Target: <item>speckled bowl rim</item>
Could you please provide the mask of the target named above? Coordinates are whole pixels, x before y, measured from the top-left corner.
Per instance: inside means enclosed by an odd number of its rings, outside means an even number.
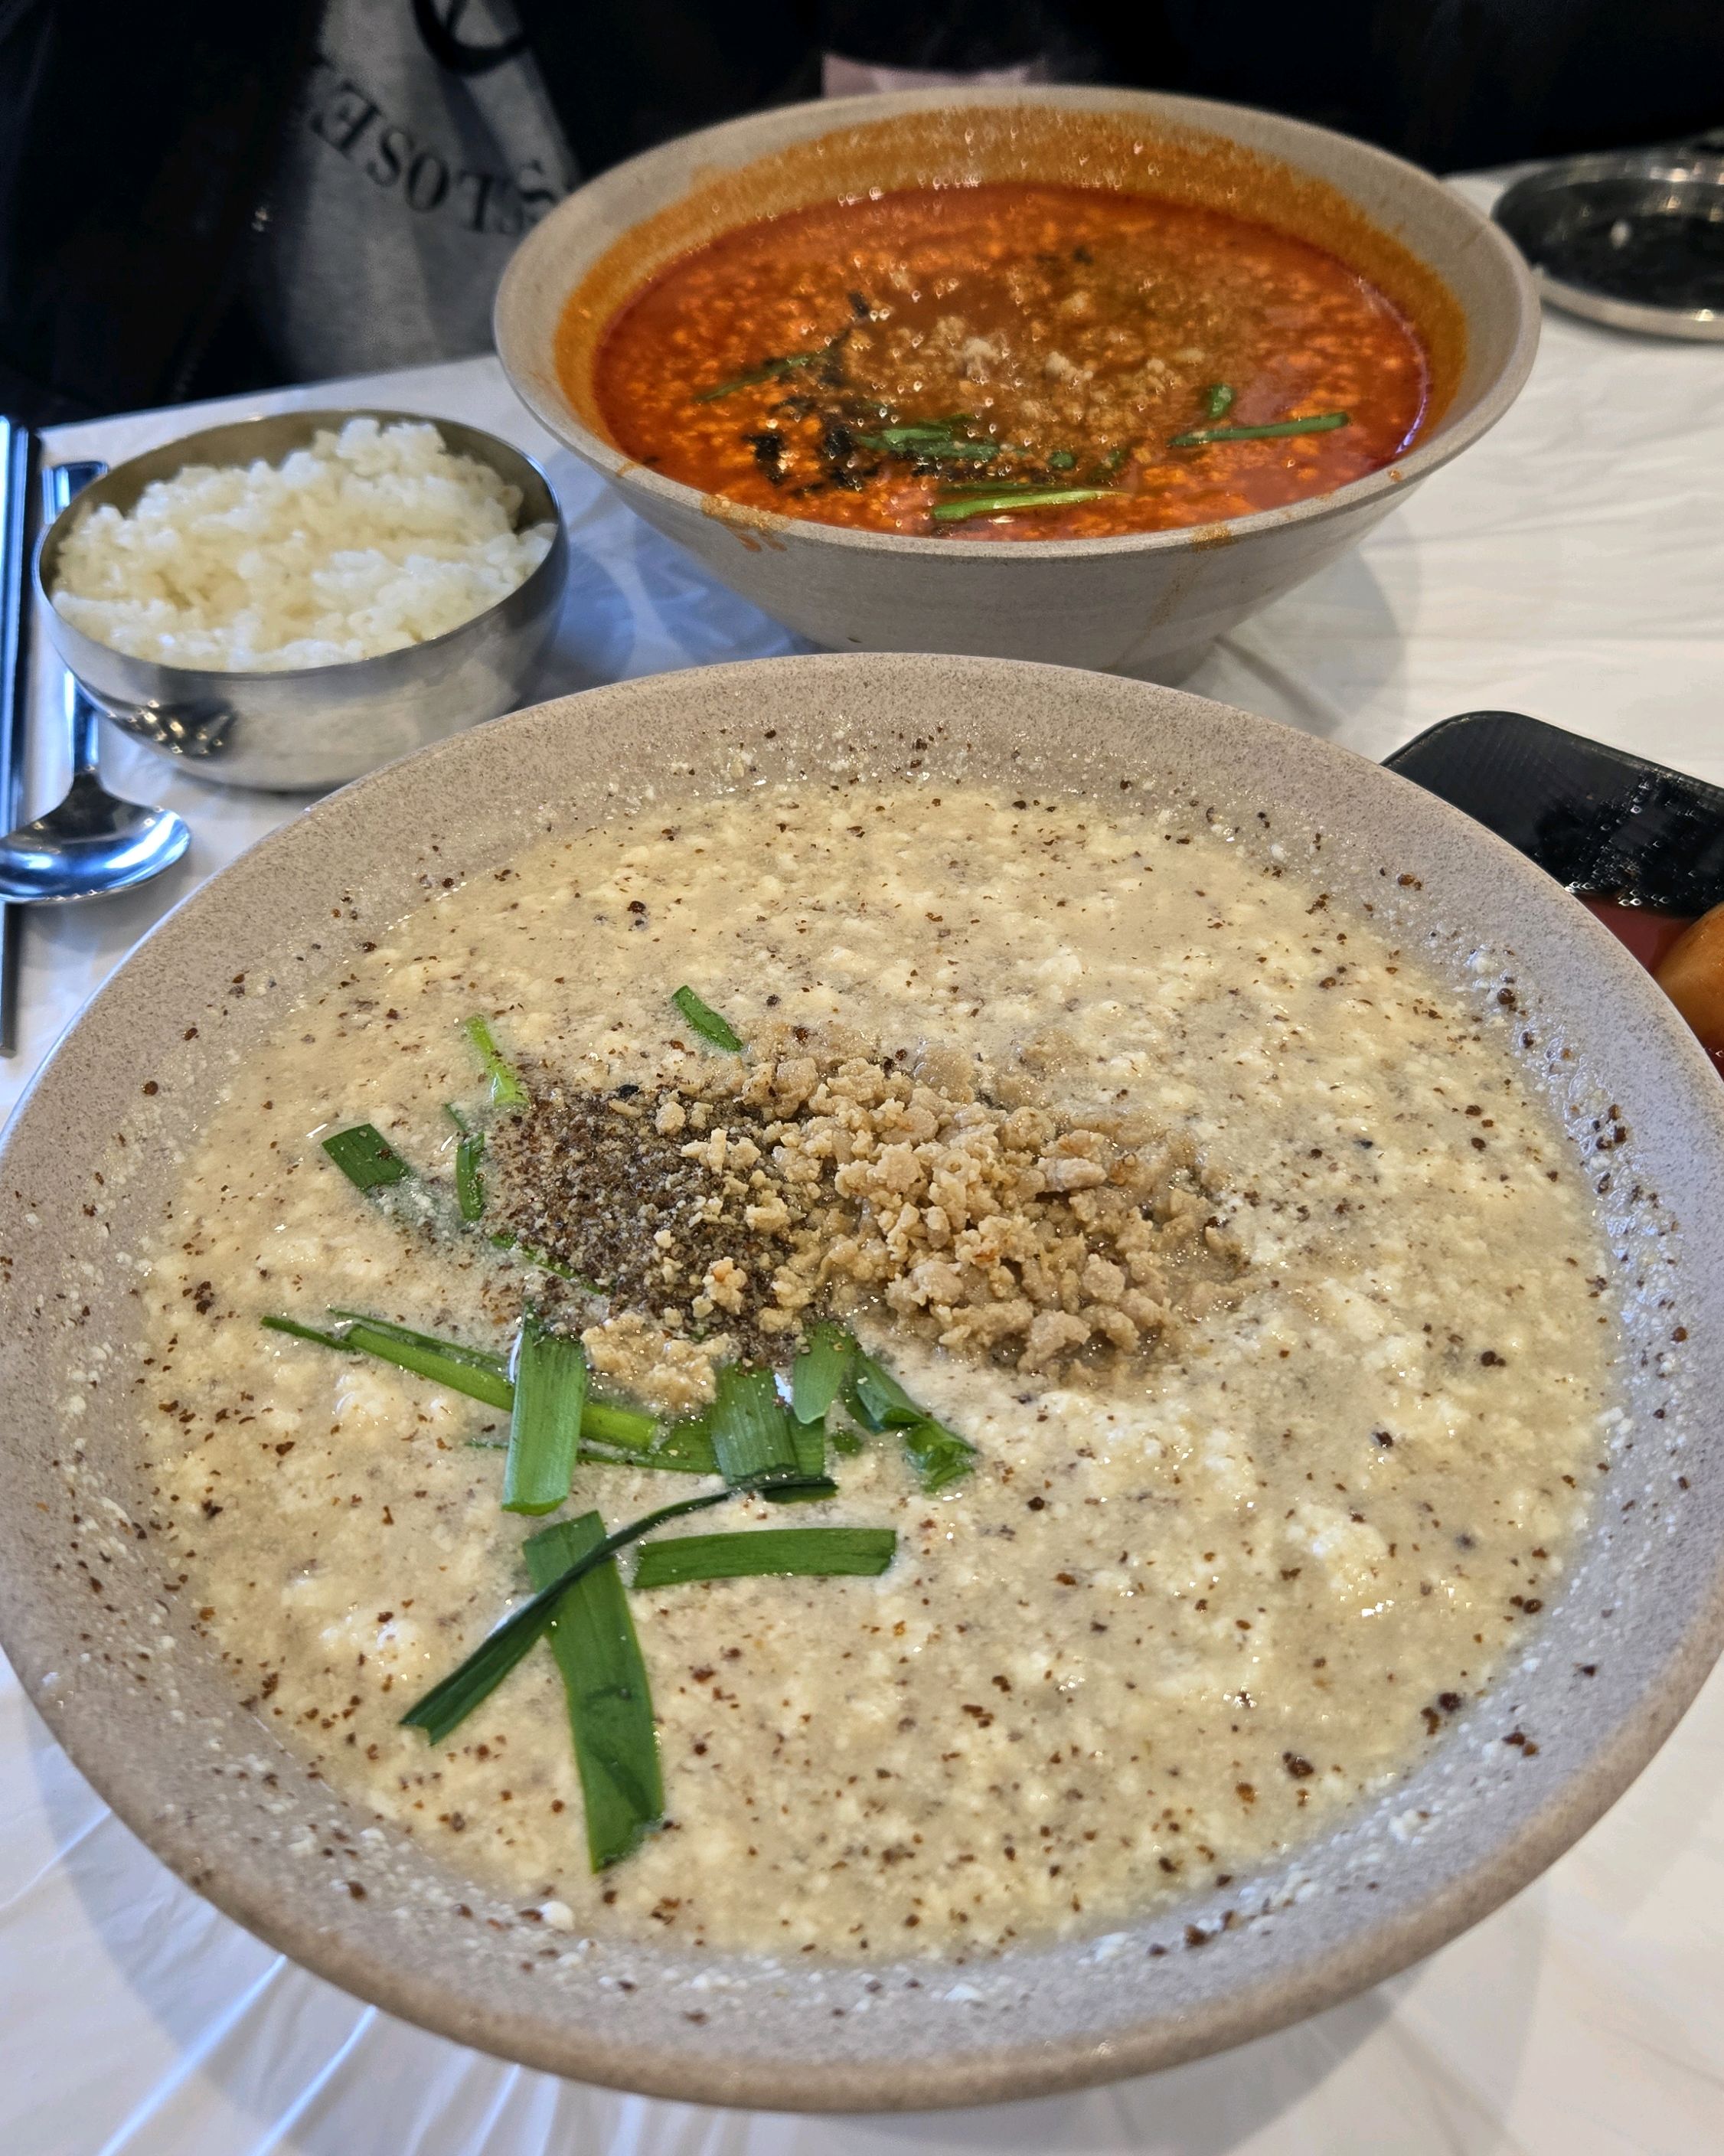
[[[1515,336],[1500,371],[1465,413],[1441,415],[1429,432],[1388,465],[1321,495],[1225,521],[1101,537],[1010,542],[1011,558],[1026,561],[1184,552],[1297,525],[1319,524],[1395,494],[1449,462],[1492,428],[1519,396],[1536,358],[1542,320],[1538,295],[1523,256],[1491,219],[1431,174],[1388,151],[1308,122],[1221,101],[1124,88],[1026,85],[910,90],[771,109],[705,129],[613,167],[567,197],[532,228],[506,267],[493,307],[493,336],[499,358],[515,392],[546,431],[606,475],[684,512],[706,513],[717,497],[654,471],[587,427],[561,396],[550,394],[513,328],[517,295],[557,259],[564,232],[577,223],[604,193],[620,191],[657,159],[706,144],[716,152],[748,137],[765,137],[784,116],[817,111],[830,118],[829,133],[921,109],[1029,106],[1129,114],[1236,141],[1241,119],[1286,146],[1344,141],[1403,192],[1436,193],[1473,223],[1475,243],[1506,272],[1516,300]],[[809,542],[855,552],[882,551],[957,560],[998,560],[1003,542],[954,536],[930,537],[792,517],[765,507],[735,506],[752,530],[791,532]]]
[[[285,825],[167,915],[69,1029],[19,1108],[0,1163],[0,1236],[13,1243],[25,1204],[62,1210],[67,1224],[0,1284],[0,1366],[23,1407],[0,1462],[0,1636],[27,1691],[81,1770],[135,1832],[201,1895],[315,1972],[435,2032],[554,2072],[684,2101],[821,2111],[909,2110],[1024,2097],[1147,2071],[1229,2046],[1331,2005],[1430,1952],[1527,1883],[1607,1810],[1675,1725],[1724,1643],[1724,1445],[1713,1426],[1724,1386],[1724,1090],[1668,1004],[1606,930],[1511,849],[1434,797],[1331,743],[1170,689],[1024,662],[892,654],[817,654],[691,670],[593,690],[456,736],[357,783]],[[1461,1777],[1462,1822],[1445,1822],[1439,1859],[1416,1840],[1337,1879],[1326,1897],[1290,1892],[1234,1928],[1208,1896],[1113,1937],[1167,1960],[1116,1959],[1105,1940],[1012,1952],[969,1968],[949,1993],[904,1981],[906,1969],[945,1979],[951,1964],[796,1965],[767,1999],[760,2025],[673,2011],[643,1989],[629,2010],[650,2025],[605,2029],[618,2005],[587,1989],[550,2011],[543,1991],[474,1961],[378,1893],[351,1901],[261,1845],[256,1793],[211,1796],[210,1764],[183,1741],[168,1748],[136,1691],[95,1672],[88,1692],[50,1681],[89,1610],[23,1496],[29,1468],[32,1299],[63,1282],[89,1163],[100,1155],[94,1093],[135,1086],[141,1056],[174,1083],[224,1068],[213,1037],[183,1050],[177,1011],[158,1009],[182,947],[210,951],[204,1009],[220,1018],[228,969],[213,957],[285,963],[295,939],[271,894],[365,906],[365,850],[384,829],[418,861],[478,799],[477,776],[577,773],[603,813],[631,759],[673,797],[692,762],[712,786],[734,783],[737,759],[796,757],[813,773],[862,764],[901,770],[925,734],[962,774],[1028,786],[1043,755],[1056,787],[1101,799],[1121,768],[1152,772],[1168,787],[1313,802],[1321,860],[1342,880],[1375,860],[1386,923],[1407,934],[1447,908],[1444,950],[1486,949],[1511,934],[1549,966],[1522,988],[1529,1026],[1547,1003],[1587,1102],[1605,1101],[1598,1060],[1621,1101],[1660,1112],[1613,1163],[1643,1174],[1666,1157],[1697,1227],[1659,1226],[1680,1245],[1636,1260],[1671,1265],[1686,1296],[1673,1440],[1699,1479],[1692,1500],[1661,1496],[1626,1530],[1604,1514],[1588,1531],[1570,1592],[1607,1583],[1624,1647],[1590,1692],[1556,1668],[1521,1684],[1541,1717],[1542,1766],[1488,1736],[1479,1767],[1457,1727],[1419,1771],[1420,1788],[1445,1763]],[[810,2051],[807,2001],[824,1985],[859,1995],[870,1970],[889,1980],[871,2022],[857,2014]],[[475,847],[475,870],[515,850],[559,794],[511,795]],[[222,1686],[191,1671],[239,1737],[280,1763],[284,1786],[306,1778]],[[1667,1519],[1655,1563],[1617,1574],[1617,1540]],[[1520,1694],[1504,1679],[1480,1703],[1521,1716]],[[1168,1994],[1155,2012],[1117,2005],[1155,1983]],[[325,1791],[296,1798],[304,1816],[343,1810]],[[1564,1640],[1562,1606],[1546,1614],[1535,1643]],[[985,1987],[1020,1986],[984,2025]],[[704,1966],[759,1974],[757,1958],[711,1955]],[[651,1961],[646,1948],[596,1958],[591,1970]],[[73,1426],[65,1413],[34,1442],[61,1445]],[[1595,1706],[1597,1727],[1578,1727],[1568,1697]]]

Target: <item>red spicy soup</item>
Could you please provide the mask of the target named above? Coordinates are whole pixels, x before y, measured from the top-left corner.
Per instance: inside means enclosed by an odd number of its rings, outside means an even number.
[[[593,390],[607,429],[626,454],[671,478],[741,504],[824,521],[922,535],[1085,538],[1214,523],[1320,495],[1391,463],[1418,432],[1430,392],[1428,358],[1414,329],[1382,293],[1331,253],[1255,221],[1123,192],[1059,184],[1000,182],[854,198],[767,218],[726,234],[671,263],[618,310],[597,353]]]

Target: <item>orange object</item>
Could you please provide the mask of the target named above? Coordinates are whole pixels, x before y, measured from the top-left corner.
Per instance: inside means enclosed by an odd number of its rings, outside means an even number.
[[[879,530],[1004,539],[1085,538],[1214,524],[1321,494],[1391,463],[1418,433],[1430,394],[1428,356],[1410,324],[1375,287],[1326,249],[1232,213],[1100,187],[1003,182],[909,190],[823,204],[745,224],[675,259],[623,305],[605,331],[593,377],[599,413],[619,449],[664,475],[751,507]],[[1097,499],[947,520],[961,490],[1010,485],[1104,490]],[[1172,445],[1179,435],[1327,417],[1324,431]]]
[[[1724,1053],[1724,904],[1712,908],[1688,927],[1657,965],[1655,977],[1703,1044],[1716,1057]]]
[[[1692,916],[1671,915],[1624,903],[1617,899],[1578,894],[1583,905],[1609,928],[1641,963],[1655,975],[1665,955],[1689,927]]]

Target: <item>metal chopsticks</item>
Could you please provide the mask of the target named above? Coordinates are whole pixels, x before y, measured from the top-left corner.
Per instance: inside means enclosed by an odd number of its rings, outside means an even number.
[[[21,819],[23,770],[28,733],[30,644],[33,612],[29,572],[31,550],[37,528],[37,441],[30,429],[0,416],[0,830],[12,830]],[[0,906],[0,1055],[12,1056],[17,1050],[19,958],[23,909],[16,906]]]

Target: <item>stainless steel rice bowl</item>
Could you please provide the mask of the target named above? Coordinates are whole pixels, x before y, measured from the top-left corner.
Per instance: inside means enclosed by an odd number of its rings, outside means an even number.
[[[490,433],[441,417],[434,420],[447,449],[490,467],[522,494],[516,529],[548,521],[556,526],[551,551],[514,591],[445,634],[396,651],[326,665],[270,671],[208,670],[170,665],[126,654],[82,632],[52,605],[60,553],[69,535],[99,506],[130,511],[146,487],[197,464],[239,467],[259,459],[273,464],[355,418],[423,425],[427,415],[370,409],[288,412],[204,429],[128,459],[80,492],[44,533],[37,555],[36,583],[51,634],[64,663],[119,728],[207,780],[280,792],[336,786],[468,725],[512,709],[529,690],[555,626],[568,573],[568,545],[550,483],[526,455]]]

